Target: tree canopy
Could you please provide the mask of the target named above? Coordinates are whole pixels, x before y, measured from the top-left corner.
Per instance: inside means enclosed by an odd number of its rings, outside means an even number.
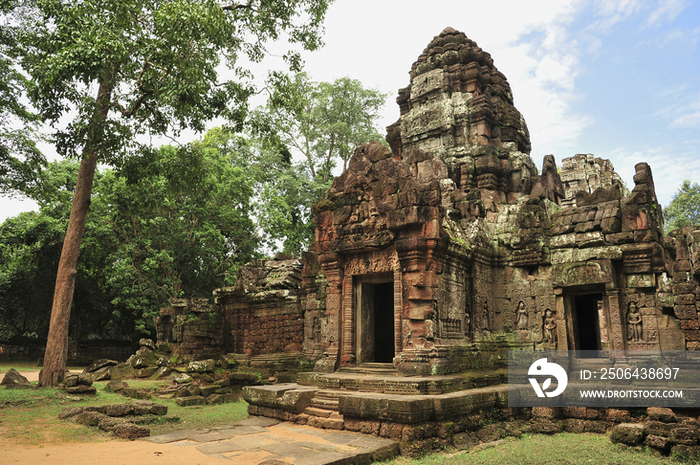
[[[261,187],[259,197],[261,204],[258,217],[262,229],[272,241],[282,243],[284,252],[298,255],[308,248],[313,238],[314,230],[311,206],[323,198],[333,181],[333,171],[338,165],[344,171],[356,147],[371,140],[385,141],[376,124],[387,95],[377,90],[366,88],[357,80],[345,76],[332,82],[315,82],[307,73],[299,73],[291,78],[277,74],[271,78],[272,92],[265,106],[257,108],[251,115],[252,135],[258,139],[257,156],[268,168],[260,172]]]
[[[665,229],[669,231],[688,226],[696,226],[700,225],[700,185],[697,183],[692,183],[688,180],[684,180],[680,188],[674,195],[669,205],[664,209]]]

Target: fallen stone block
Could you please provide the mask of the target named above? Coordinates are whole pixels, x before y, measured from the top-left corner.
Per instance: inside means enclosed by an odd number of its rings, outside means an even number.
[[[114,360],[104,359],[99,359],[84,369],[82,373],[94,373],[99,371],[104,368],[108,368],[116,365],[120,362]]]
[[[219,404],[224,402],[224,398],[223,395],[219,394],[212,394],[206,397],[206,399],[208,404]]]
[[[97,389],[93,386],[77,385],[79,386],[75,386],[66,388],[66,392],[69,394],[78,395],[96,395]]]
[[[150,367],[139,368],[135,370],[135,377],[140,378],[148,378],[155,374],[158,369],[158,367],[154,366],[148,366]]]
[[[22,375],[16,370],[12,368],[6,372],[3,379],[0,383],[0,385],[31,385],[27,378]]]
[[[78,414],[83,412],[85,410],[81,407],[67,407],[69,408],[64,408],[59,414],[58,418],[61,419],[67,419],[72,417]]]
[[[695,461],[700,459],[700,446],[678,445],[674,445],[671,450],[671,456],[677,459],[689,461]]]
[[[206,359],[208,360],[196,361],[191,361],[186,370],[191,373],[209,373],[214,371],[216,367],[216,362],[212,359]]]
[[[545,420],[541,420],[533,422],[532,427],[532,431],[536,433],[545,434],[554,434],[559,433],[563,431],[563,425],[561,421],[556,422]]]
[[[113,380],[108,382],[104,389],[107,391],[112,392],[119,392],[123,390],[124,389],[129,387],[127,383],[120,380]]]
[[[126,422],[115,425],[113,431],[112,431],[115,436],[124,439],[135,439],[150,436],[150,429],[146,427],[142,426],[135,425],[131,423]]]
[[[676,423],[678,420],[674,412],[670,408],[650,407],[646,409],[649,420],[654,421],[659,421],[665,423]]]
[[[679,428],[673,428],[671,436],[671,440],[679,444],[686,445],[697,445],[700,438],[700,433],[697,428],[687,427],[681,427]]]
[[[637,445],[642,443],[642,442],[646,433],[645,425],[625,423],[614,426],[611,435],[611,442],[632,445]]]
[[[87,426],[98,426],[101,421],[106,418],[106,415],[98,412],[84,411],[74,416],[76,423],[78,423]]]
[[[661,436],[653,435],[648,435],[645,440],[645,445],[652,448],[659,450],[665,453],[671,448],[672,442],[667,438]]]
[[[206,398],[199,396],[191,396],[187,397],[180,397],[176,399],[176,403],[180,406],[187,406],[202,405],[206,404]]]
[[[109,372],[111,380],[116,380],[134,376],[135,370],[131,365],[121,363],[117,365],[110,368]]]

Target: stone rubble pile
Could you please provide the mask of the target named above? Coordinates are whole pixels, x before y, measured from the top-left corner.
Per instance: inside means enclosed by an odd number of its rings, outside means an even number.
[[[104,431],[112,432],[114,436],[124,439],[135,439],[150,436],[150,429],[142,425],[156,421],[179,421],[179,417],[167,416],[167,406],[160,405],[152,402],[138,401],[131,404],[117,404],[89,407],[73,407],[65,408],[59,415],[59,419],[70,420],[82,425],[96,427]]]
[[[674,413],[673,409],[652,407],[647,409],[647,417],[641,422],[619,424],[612,429],[611,442],[640,449],[645,447],[661,455],[670,455],[689,460],[700,460],[700,423],[697,417]]]
[[[178,404],[184,406],[222,403],[236,401],[239,396],[235,391],[241,386],[260,383],[259,374],[226,371],[236,366],[236,362],[223,356],[201,360],[186,361],[184,357],[172,353],[172,346],[168,344],[155,345],[151,339],[140,339],[140,349],[124,363],[103,359],[95,362],[84,370],[80,375],[71,375],[65,379],[72,385],[67,390],[76,389],[83,384],[89,386],[88,382],[106,380],[110,380],[105,389],[136,399],[148,399],[152,397],[152,392],[144,389],[138,390],[129,386],[125,379],[148,379],[152,380],[165,379],[171,382],[172,386],[160,389],[160,398],[174,398]]]

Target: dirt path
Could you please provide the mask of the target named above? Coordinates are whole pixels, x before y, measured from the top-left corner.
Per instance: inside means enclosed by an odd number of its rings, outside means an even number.
[[[0,438],[0,465],[57,465],[61,464],[80,465],[115,465],[119,464],[138,465],[231,465],[232,461],[208,456],[193,447],[187,447],[165,444],[155,444],[145,441],[138,440],[134,441],[114,440],[96,443],[83,443],[34,446],[21,446],[5,444]],[[239,465],[247,465],[240,462]]]

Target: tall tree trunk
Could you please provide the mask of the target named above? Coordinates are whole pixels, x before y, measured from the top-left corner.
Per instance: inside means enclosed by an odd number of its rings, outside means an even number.
[[[44,365],[39,375],[39,386],[54,386],[64,379],[67,363],[69,321],[77,271],[77,262],[89,208],[98,155],[98,148],[103,138],[113,87],[112,69],[106,69],[101,79],[97,95],[95,113],[92,119],[78,174],[74,197],[57,273],[47,344],[44,356]]]

